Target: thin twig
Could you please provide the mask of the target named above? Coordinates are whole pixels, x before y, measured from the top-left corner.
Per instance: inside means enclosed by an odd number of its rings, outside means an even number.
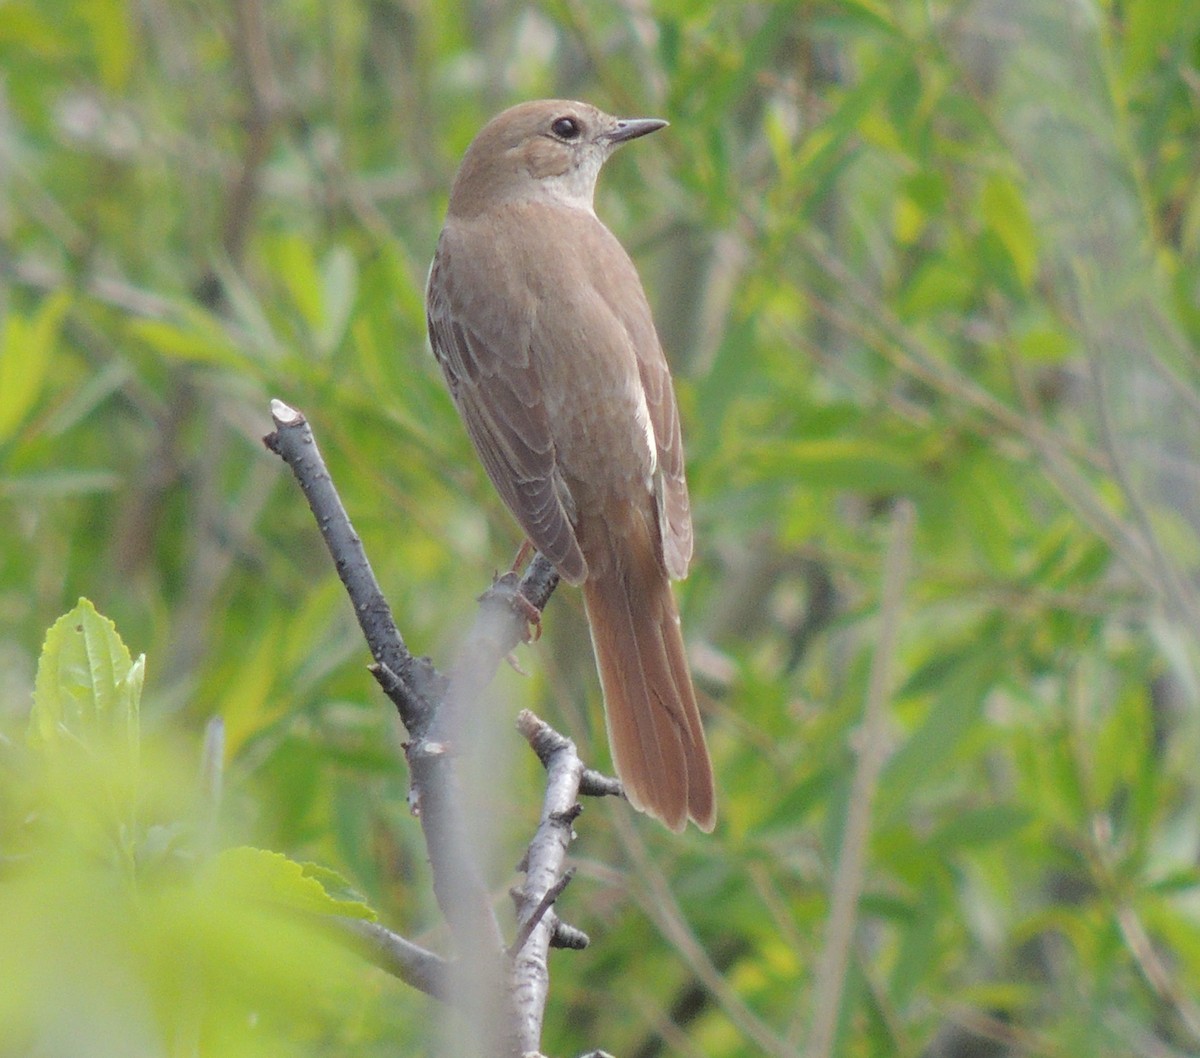
[[[1117,909],[1116,916],[1122,937],[1144,978],[1159,1000],[1174,1010],[1180,1021],[1187,1029],[1194,1041],[1200,1041],[1200,1007],[1189,996],[1164,963],[1157,951],[1135,908],[1129,902],[1124,902]]]
[[[538,1053],[549,987],[548,953],[557,936],[562,946],[580,946],[576,942],[586,943],[586,936],[560,923],[550,909],[575,872],[564,868],[567,850],[574,836],[573,823],[578,814],[579,783],[585,769],[574,744],[526,709],[518,715],[517,728],[535,751],[548,772],[540,823],[522,861],[527,881],[517,893],[518,919],[523,925],[510,948],[511,957],[510,988],[516,1009],[516,1040],[519,1053]]]
[[[629,891],[666,940],[673,945],[685,963],[735,1027],[762,1052],[775,1058],[795,1058],[799,1053],[797,1047],[778,1034],[751,1009],[729,982],[689,925],[661,868],[650,855],[643,839],[625,813],[614,813],[612,822],[636,870],[636,883],[629,881]]]
[[[568,868],[552,886],[545,891],[537,904],[523,921],[508,949],[509,956],[514,957],[519,954],[534,930],[541,922],[573,878],[575,872],[573,868]]]
[[[1141,531],[1141,539],[1148,554],[1153,575],[1149,581],[1162,600],[1175,610],[1175,616],[1187,626],[1194,627],[1196,622],[1196,609],[1194,597],[1187,589],[1187,580],[1172,565],[1165,553],[1148,511],[1133,483],[1113,421],[1106,372],[1097,348],[1098,342],[1088,329],[1085,333],[1086,358],[1095,396],[1094,403],[1102,441],[1111,461],[1114,480],[1124,495],[1136,525]]]
[[[307,420],[300,412],[275,399],[271,404],[276,431],[264,438],[265,445],[287,462],[304,494],[354,608],[355,616],[376,662],[396,678],[391,696],[410,735],[418,736],[427,727],[434,703],[440,698],[442,687],[431,665],[413,657],[396,626],[361,543],[336,492]]]
[[[903,498],[895,505],[885,560],[878,641],[872,661],[858,753],[844,828],[844,835],[831,885],[831,908],[824,945],[816,965],[808,1053],[813,1058],[827,1058],[831,1055],[854,936],[859,898],[862,890],[867,839],[869,835],[874,795],[887,752],[887,702],[889,697],[904,585],[908,576],[915,514],[911,502]],[[793,1041],[798,1037],[799,1018],[793,1028]]]
[[[236,68],[243,82],[247,108],[243,121],[246,139],[240,172],[228,196],[222,234],[222,246],[230,261],[240,262],[259,194],[262,170],[274,142],[274,133],[283,110],[283,96],[274,73],[261,0],[235,0],[232,46],[236,59]]]
[[[449,984],[449,966],[443,959],[375,922],[351,918],[336,918],[332,922],[339,932],[352,938],[355,948],[377,966],[427,995],[445,1002],[451,999]]]

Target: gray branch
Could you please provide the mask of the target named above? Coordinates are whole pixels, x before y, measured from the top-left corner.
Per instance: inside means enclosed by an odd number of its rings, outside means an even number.
[[[573,743],[525,710],[517,725],[548,771],[540,824],[521,862],[526,882],[513,893],[518,913],[515,942],[506,947],[466,824],[466,808],[455,774],[455,745],[501,661],[527,637],[530,617],[543,609],[558,583],[557,571],[537,553],[520,580],[513,572],[500,577],[481,598],[478,614],[449,679],[439,673],[428,659],[413,657],[400,633],[303,415],[279,401],[271,402],[276,430],[263,441],[290,466],[309,504],[374,659],[372,674],[397,709],[409,735],[405,753],[411,770],[410,803],[422,824],[438,902],[461,958],[450,963],[373,923],[342,919],[337,924],[373,962],[430,995],[446,1001],[476,1003],[464,994],[481,983],[504,988],[491,1006],[501,1021],[483,1026],[493,1039],[487,1053],[538,1054],[549,986],[548,953],[550,947],[584,948],[588,936],[560,920],[552,907],[571,878],[564,866],[581,795],[621,795],[619,782],[584,767]]]

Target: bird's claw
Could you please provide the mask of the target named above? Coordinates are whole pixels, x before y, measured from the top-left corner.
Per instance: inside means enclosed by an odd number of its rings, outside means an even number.
[[[515,611],[527,622],[527,626],[524,641],[528,643],[539,641],[542,633],[541,611],[518,590],[512,597],[512,605]]]

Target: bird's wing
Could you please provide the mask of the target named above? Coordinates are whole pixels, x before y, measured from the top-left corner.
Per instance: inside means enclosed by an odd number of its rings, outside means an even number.
[[[517,305],[489,303],[485,293],[492,284],[472,281],[471,270],[477,263],[444,232],[430,272],[427,299],[427,317],[431,344],[469,435],[491,481],[535,547],[553,563],[568,583],[581,584],[588,571],[572,525],[571,497],[556,467],[555,449],[537,374],[531,358],[528,318]]]
[[[654,326],[652,314],[634,265],[616,239],[610,236],[613,252],[604,269],[599,270],[605,289],[605,297],[621,320],[636,354],[639,372],[657,448],[657,469],[654,483],[666,569],[673,579],[686,578],[693,550],[693,535],[680,422],[669,367]]]
[[[651,324],[649,339],[636,342],[640,375],[657,444],[658,468],[655,483],[666,569],[672,578],[681,579],[687,575],[693,548],[693,535],[680,422],[667,361]]]

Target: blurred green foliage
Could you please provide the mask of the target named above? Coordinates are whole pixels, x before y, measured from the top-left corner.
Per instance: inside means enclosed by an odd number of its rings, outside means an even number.
[[[671,120],[671,129],[618,156],[602,178],[597,210],[636,256],[677,374],[700,547],[680,604],[708,710],[723,813],[716,836],[674,838],[608,804],[588,805],[563,915],[592,934],[592,949],[554,955],[546,1052],[786,1054],[804,1050],[875,642],[888,509],[897,495],[914,499],[918,522],[889,706],[890,754],[869,812],[870,840],[836,1043],[837,1054],[1186,1054],[1200,1049],[1198,847],[1200,476],[1200,7],[1188,0],[719,2],[361,3],[6,0],[0,15],[0,688],[6,943],[38,957],[5,966],[6,1048],[43,1053],[128,1053],[364,1053],[420,1050],[432,1006],[397,983],[305,943],[190,865],[144,880],[146,829],[67,806],[124,778],[110,767],[54,789],[24,736],[44,630],[85,594],[149,657],[141,700],[141,791],[164,826],[202,813],[196,773],[205,723],[224,718],[228,764],[218,846],[256,845],[337,868],[397,930],[444,945],[390,714],[364,671],[367,655],[299,493],[259,443],[275,395],[308,414],[407,638],[444,663],[490,573],[516,549],[516,532],[486,483],[424,346],[422,288],[456,160],[487,116],[520,99],[556,94]],[[605,764],[598,692],[577,596],[563,588],[506,693],[544,713]],[[538,767],[522,757],[510,819],[514,862],[535,810]],[[21,806],[63,809],[33,860]]]

